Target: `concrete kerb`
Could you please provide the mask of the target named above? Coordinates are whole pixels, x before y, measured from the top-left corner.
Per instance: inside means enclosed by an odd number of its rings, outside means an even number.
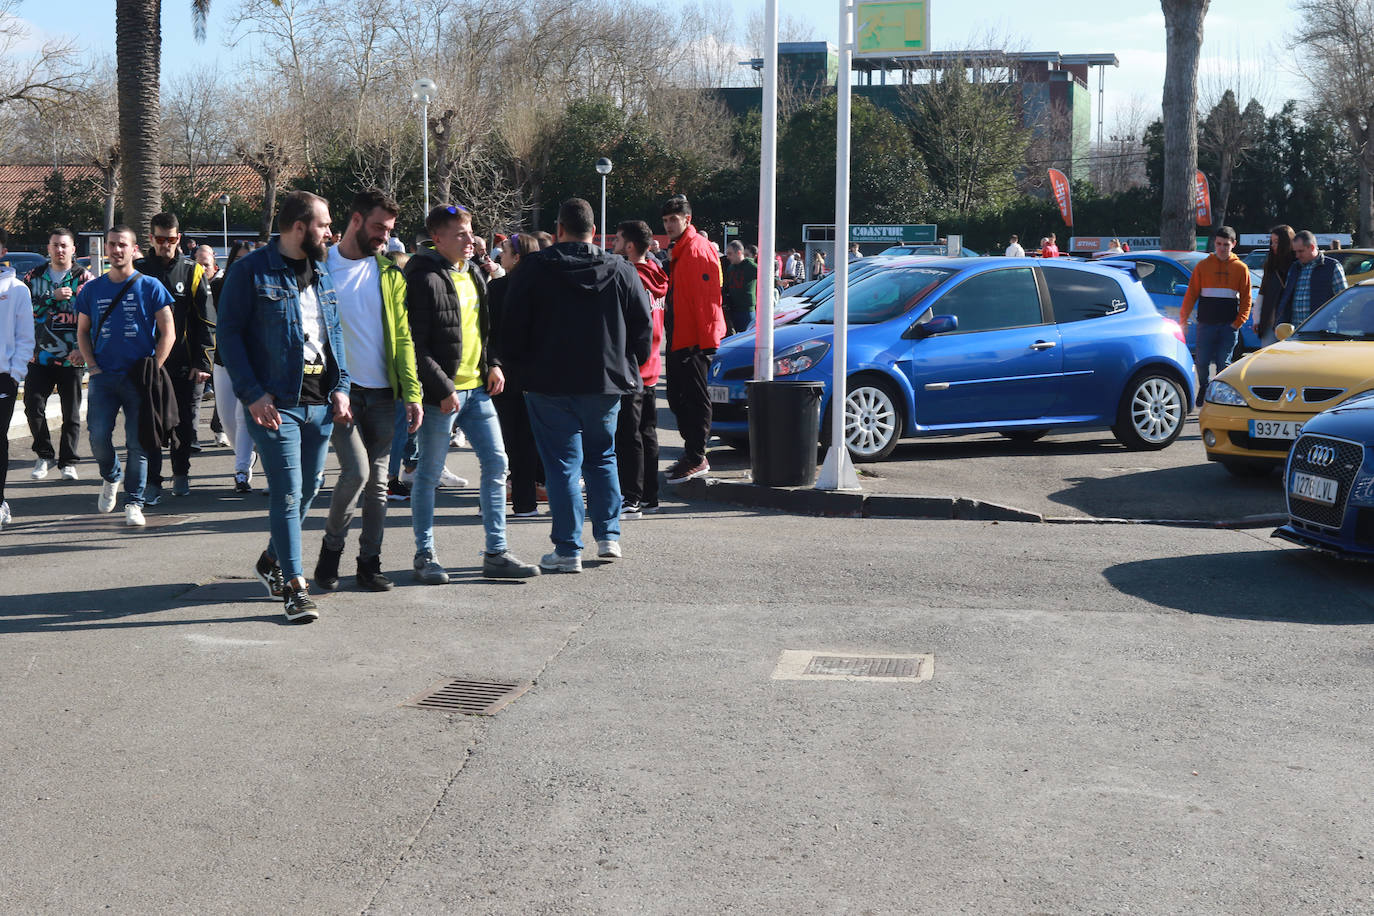
[[[1046,516],[1026,510],[970,498],[916,495],[873,494],[849,491],[821,491],[808,486],[790,487],[762,487],[751,482],[705,477],[674,485],[675,492],[684,499],[779,510],[787,513],[830,517],[895,518],[919,520],[968,520],[1021,522],[1055,524],[1135,525],[1221,529],[1261,528],[1284,524],[1288,518],[1282,514],[1251,515],[1233,519],[1141,519],[1080,516]]]

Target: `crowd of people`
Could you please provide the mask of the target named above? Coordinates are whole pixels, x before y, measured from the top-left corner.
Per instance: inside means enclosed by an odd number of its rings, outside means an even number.
[[[339,466],[312,577],[317,590],[336,590],[349,529],[360,515],[355,585],[379,593],[395,586],[380,567],[387,502],[408,501],[414,539],[413,576],[425,585],[449,582],[435,533],[436,489],[467,484],[444,464],[460,435],[477,456],[483,575],[511,579],[582,570],[584,524],[590,520],[598,558],[621,558],[621,522],[658,509],[659,465],[655,389],[662,375],[685,447],[663,475],[672,484],[704,475],[712,415],[705,370],[727,328],[726,297],[732,324],[752,321],[752,288],[744,279],[749,252],[732,247],[724,269],[714,245],[696,231],[686,197],[668,199],[659,215],[670,246],[662,251],[646,221],[621,222],[609,250],[596,246],[592,207],[577,197],[561,204],[555,233],[499,233],[491,256],[464,206],[438,205],[425,216],[426,239],[409,255],[392,235],[400,207],[380,190],[358,192],[337,235],[326,199],[300,190],[284,196],[271,242],[235,244],[222,271],[207,245],[184,255],[177,217],[165,212],[152,217],[145,257],[132,227],[115,225],[104,236],[109,269],[98,278],[74,263],[75,235],[64,227],[51,231],[47,261],[22,278],[0,269],[0,428],[7,432],[21,385],[36,458],[31,477],[78,480],[81,387],[87,385],[87,439],[100,476],[97,511],[114,512],[122,485],[126,525],[145,526],[145,510],[163,500],[163,456],[170,455],[170,497],[189,496],[205,384],[213,387],[215,442],[234,449],[234,491],[251,494],[255,464],[267,479],[269,538],[253,570],[291,622],[308,622],[320,616],[305,573],[302,525],[320,488],[331,444]],[[506,539],[506,516],[538,518],[541,498],[547,501],[553,550],[534,564],[514,556]],[[12,520],[3,494],[10,450],[7,434],[0,460],[0,527]],[[53,448],[46,409],[56,390],[62,415],[58,448]],[[123,414],[124,461],[114,446],[114,428]]]

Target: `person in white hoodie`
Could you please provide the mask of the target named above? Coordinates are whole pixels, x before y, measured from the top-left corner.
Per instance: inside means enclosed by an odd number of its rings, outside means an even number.
[[[4,494],[9,458],[8,433],[20,385],[27,373],[29,364],[34,355],[35,335],[34,318],[29,290],[11,267],[2,267],[0,271],[0,435],[3,445],[0,449],[0,529],[11,521],[11,511]],[[0,254],[4,254],[4,238],[0,235]]]

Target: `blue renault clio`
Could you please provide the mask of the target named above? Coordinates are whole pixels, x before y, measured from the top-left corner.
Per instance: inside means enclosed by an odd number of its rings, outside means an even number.
[[[1288,520],[1273,536],[1348,559],[1374,561],[1374,395],[1352,399],[1309,420],[1290,451],[1285,474]]]
[[[1178,324],[1161,315],[1142,286],[1137,266],[1009,258],[953,259],[899,258],[850,286],[845,437],[855,461],[878,461],[889,456],[901,438],[989,432],[1028,442],[1056,430],[1108,428],[1130,449],[1162,449],[1178,439],[1195,394],[1194,366]],[[754,334],[743,334],[723,341],[707,372],[714,433],[731,445],[748,444],[747,382],[753,375]],[[774,378],[824,382],[823,413],[829,410],[834,312],[831,299],[793,324],[775,329]]]

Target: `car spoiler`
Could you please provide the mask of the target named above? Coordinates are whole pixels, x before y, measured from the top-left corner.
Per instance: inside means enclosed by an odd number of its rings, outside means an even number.
[[[1140,282],[1155,272],[1155,265],[1147,261],[1113,260],[1099,260],[1092,263],[1102,266],[1111,267],[1126,272],[1135,282]]]

